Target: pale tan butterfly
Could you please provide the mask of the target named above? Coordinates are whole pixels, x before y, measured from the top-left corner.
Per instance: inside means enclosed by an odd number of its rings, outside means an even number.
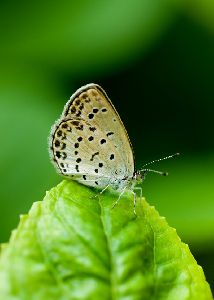
[[[173,157],[177,154],[153,161],[143,166],[143,169],[135,172],[133,150],[128,135],[119,115],[104,90],[98,84],[89,84],[82,87],[75,92],[65,106],[62,114],[58,121],[52,126],[49,142],[49,147],[51,159],[58,172],[62,175],[77,181],[88,186],[101,188],[102,192],[109,186],[121,192],[116,204],[126,189],[129,188],[134,196],[134,212],[136,203],[136,194],[133,190],[137,189],[136,185],[143,181],[147,172],[151,171],[163,175],[167,175],[166,173],[144,168],[146,166],[154,162]]]

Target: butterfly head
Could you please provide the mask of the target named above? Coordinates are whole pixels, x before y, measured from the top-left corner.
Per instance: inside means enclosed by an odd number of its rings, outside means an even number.
[[[148,169],[140,169],[142,170],[135,171],[132,178],[135,182],[135,185],[142,183],[145,179],[148,172],[150,172],[158,174],[163,176],[167,176],[169,174],[166,172],[161,172],[156,170]]]
[[[136,183],[136,184],[140,183],[144,180],[145,176],[145,174],[140,171],[135,171],[133,175],[133,179]]]

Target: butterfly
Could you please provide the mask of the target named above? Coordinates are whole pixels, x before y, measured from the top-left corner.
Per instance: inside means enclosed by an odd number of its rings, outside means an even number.
[[[136,204],[136,194],[134,191],[136,185],[143,181],[147,172],[152,171],[166,176],[166,173],[144,168],[138,171],[135,171],[134,157],[132,147],[126,130],[120,117],[105,91],[99,85],[91,83],[82,87],[75,92],[65,106],[61,116],[52,127],[49,139],[49,150],[51,159],[58,172],[62,175],[88,186],[100,188],[102,193],[107,187],[111,187],[121,192],[118,201],[127,188],[131,190],[134,196],[134,208]],[[178,154],[175,154],[162,159],[156,160],[143,166],[144,167],[154,162],[173,157]]]

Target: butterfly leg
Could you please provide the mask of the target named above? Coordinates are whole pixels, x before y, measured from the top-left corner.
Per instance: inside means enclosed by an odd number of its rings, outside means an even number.
[[[134,197],[134,214],[137,215],[136,212],[136,202],[137,194],[133,191],[135,190],[136,192],[136,190],[140,191],[140,198],[142,198],[142,188],[140,187],[134,187],[134,190],[131,191]]]
[[[101,194],[111,185],[109,183],[107,186],[100,191],[100,195]]]
[[[142,198],[142,188],[140,187],[134,187],[135,192],[136,190],[140,191],[139,194],[140,194],[140,198]]]
[[[136,210],[136,193],[133,191],[130,192],[132,193],[134,198],[133,197],[134,207],[134,213],[137,217]]]
[[[114,203],[112,206],[112,209],[117,205],[120,199],[124,193],[126,189],[126,186],[121,192],[118,198]]]
[[[91,197],[94,198],[95,198],[102,194],[110,185],[109,183],[105,188],[103,188],[100,192],[93,196]]]

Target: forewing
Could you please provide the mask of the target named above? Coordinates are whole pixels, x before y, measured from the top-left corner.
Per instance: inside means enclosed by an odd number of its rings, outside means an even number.
[[[79,89],[71,98],[66,105],[64,109],[63,116],[73,118],[80,118],[88,122],[95,128],[99,128],[102,132],[114,145],[116,149],[119,149],[121,160],[126,167],[128,175],[132,176],[134,171],[134,162],[133,153],[130,141],[128,135],[124,126],[116,110],[108,97],[103,89],[99,86],[95,84],[89,84]]]

